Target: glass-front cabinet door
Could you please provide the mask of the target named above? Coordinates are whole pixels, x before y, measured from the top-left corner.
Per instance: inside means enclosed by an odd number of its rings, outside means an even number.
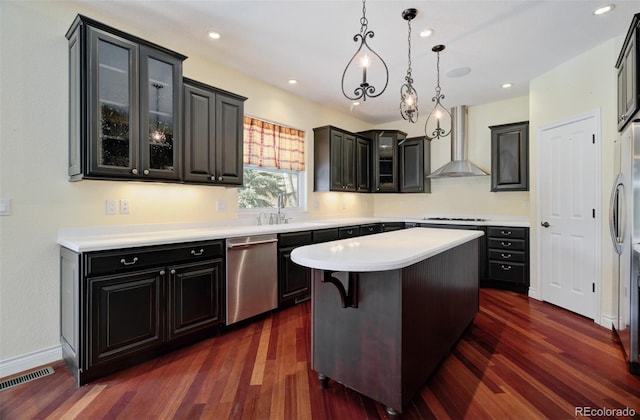
[[[91,29],[90,34],[89,64],[93,82],[89,85],[88,105],[90,109],[90,118],[88,126],[92,132],[88,144],[90,150],[89,165],[89,174],[119,175],[133,175],[137,172],[138,120],[137,64],[138,46],[128,41],[105,33],[99,30]]]
[[[142,175],[155,178],[179,179],[179,173],[180,151],[178,137],[181,130],[180,106],[180,86],[182,78],[181,69],[181,61],[160,52],[141,46],[140,53],[141,119],[141,159]]]
[[[89,105],[91,109],[89,126],[92,131],[90,145],[90,174],[133,178],[180,179],[178,136],[181,128],[180,107],[181,103],[180,86],[182,77],[181,60],[159,51],[133,43],[100,30],[90,28],[90,86]]]
[[[392,132],[386,133],[383,132],[378,135],[375,142],[377,162],[377,169],[375,182],[377,192],[394,192],[398,191],[397,178],[397,144],[396,137]]]

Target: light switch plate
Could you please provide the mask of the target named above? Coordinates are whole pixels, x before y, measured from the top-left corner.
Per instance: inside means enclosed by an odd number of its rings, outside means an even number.
[[[7,198],[0,198],[0,216],[6,216],[11,215],[11,200]]]
[[[107,199],[105,205],[105,211],[107,215],[113,215],[117,213],[116,200],[108,199]]]

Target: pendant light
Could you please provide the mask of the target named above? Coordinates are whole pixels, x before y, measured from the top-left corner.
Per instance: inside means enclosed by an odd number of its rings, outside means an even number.
[[[437,54],[437,84],[435,90],[435,95],[431,100],[436,103],[433,109],[428,116],[425,125],[425,138],[430,141],[436,139],[448,136],[451,132],[452,124],[452,119],[451,114],[447,108],[442,105],[441,100],[446,97],[441,93],[439,72],[440,74],[440,52],[445,49],[445,45],[436,45],[431,50]]]
[[[361,100],[366,101],[367,97],[372,98],[380,96],[386,89],[388,83],[389,75],[387,65],[377,53],[368,46],[367,39],[374,37],[374,32],[368,29],[368,21],[366,17],[366,0],[362,1],[362,16],[360,20],[361,27],[360,32],[353,36],[354,42],[360,43],[357,50],[349,61],[343,73],[341,85],[344,96],[352,101]],[[372,61],[377,58],[384,68],[385,75],[383,88],[378,93],[376,88],[371,81],[371,71]],[[353,80],[360,78],[361,73],[361,80],[353,90],[353,96],[350,96],[345,89],[345,75],[349,80],[348,74],[357,76]],[[353,67],[361,66],[361,72]],[[367,80],[368,74],[369,70],[369,80]]]
[[[401,95],[400,112],[403,119],[407,120],[411,123],[416,123],[418,116],[418,95],[413,86],[411,62],[411,20],[417,16],[417,9],[411,8],[403,10],[402,16],[408,23],[408,66],[405,78],[406,83],[402,85],[400,91]]]

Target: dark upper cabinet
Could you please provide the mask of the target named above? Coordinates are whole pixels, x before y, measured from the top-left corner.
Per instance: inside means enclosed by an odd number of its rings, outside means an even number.
[[[415,137],[406,139],[398,148],[398,152],[400,160],[399,169],[399,192],[431,192],[431,180],[425,177],[430,173],[430,142],[425,141],[424,137]]]
[[[399,192],[398,175],[399,160],[398,155],[398,144],[402,139],[406,138],[406,133],[396,130],[370,130],[357,133],[371,140],[372,181],[371,188],[373,192]]]
[[[370,192],[371,188],[371,159],[370,144],[369,140],[362,138],[356,138],[356,166],[357,170],[356,179],[356,190],[359,192]]]
[[[495,192],[504,191],[529,191],[528,150],[528,134],[529,122],[520,122],[510,124],[491,126],[491,151],[492,171],[491,178],[492,182],[491,191]]]
[[[640,13],[634,15],[633,19],[626,36],[623,46],[616,63],[618,82],[618,103],[617,112],[618,131],[622,131],[631,118],[635,114],[639,107],[640,103],[640,73],[638,70],[638,62],[640,59],[640,48],[638,44],[640,37]]]
[[[68,32],[70,73],[69,162],[68,172],[72,181],[84,178],[103,179],[135,179],[180,180],[181,159],[182,65],[185,56],[148,42],[78,14]]]
[[[229,185],[242,185],[243,179],[243,109],[245,98],[190,79],[184,78],[184,182]]]
[[[366,151],[362,142],[358,142],[359,138],[354,134],[332,126],[314,128],[314,191],[347,191],[352,192],[359,191],[358,186],[364,186],[363,182],[358,182],[358,175],[367,171],[362,168],[362,156]]]

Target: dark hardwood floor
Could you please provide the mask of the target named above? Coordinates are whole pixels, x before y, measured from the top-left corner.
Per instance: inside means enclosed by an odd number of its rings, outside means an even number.
[[[0,392],[0,419],[74,418],[135,419],[195,418],[221,419],[374,419],[387,417],[385,407],[331,380],[327,390],[321,389],[314,372],[310,371],[309,302],[273,314],[257,321],[78,388],[62,362],[54,363],[55,374]],[[465,335],[404,412],[403,418],[520,418],[576,418],[576,407],[586,407],[591,410],[631,408],[640,419],[640,378],[628,373],[619,346],[610,330],[596,325],[591,321],[548,304],[509,292],[481,289],[481,312]],[[614,411],[597,417],[625,417]]]

